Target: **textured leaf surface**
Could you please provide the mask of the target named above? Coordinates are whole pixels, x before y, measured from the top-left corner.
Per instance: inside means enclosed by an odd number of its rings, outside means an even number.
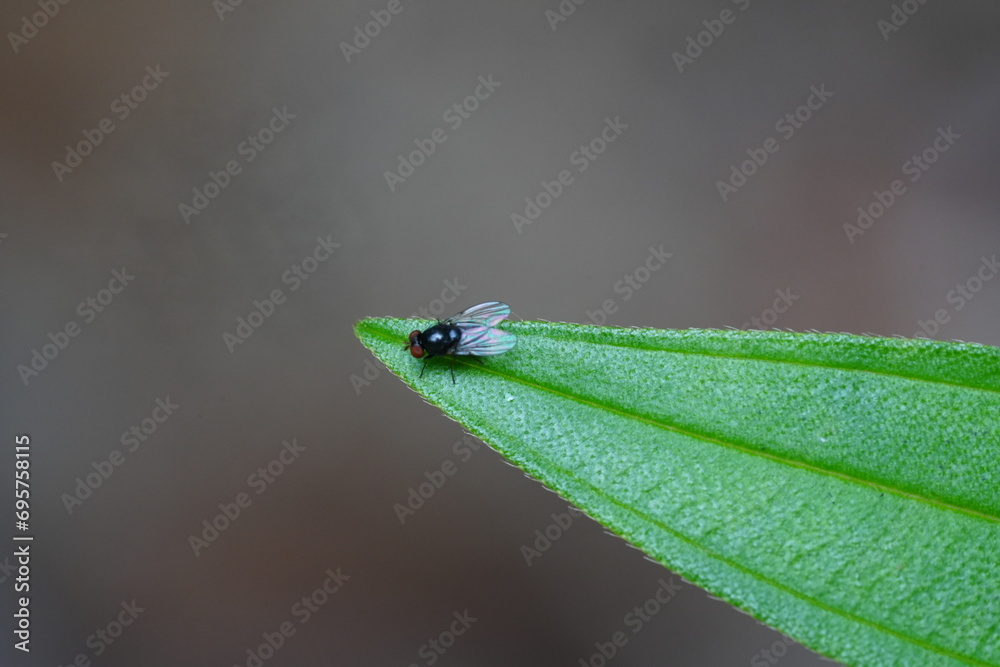
[[[478,362],[458,358],[453,386],[446,359],[431,359],[421,380],[420,364],[402,348],[409,331],[429,325],[421,320],[374,318],[360,321],[355,330],[364,344],[409,385],[517,465],[677,573],[817,651],[852,665],[1000,665],[1000,348],[961,343],[783,332],[627,329],[534,322],[504,323],[519,339],[513,352]]]

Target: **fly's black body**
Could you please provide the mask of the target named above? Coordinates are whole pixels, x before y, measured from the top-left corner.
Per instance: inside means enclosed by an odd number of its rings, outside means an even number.
[[[508,351],[514,347],[517,338],[511,333],[495,327],[511,313],[509,306],[500,302],[486,302],[472,307],[422,331],[414,330],[410,335],[404,349],[408,349],[414,358],[425,360],[437,356],[470,356],[477,359],[481,356],[494,356]],[[453,384],[455,381],[453,362],[451,369]],[[426,360],[421,372],[422,377],[426,364]]]
[[[433,326],[422,332],[417,331],[411,334],[409,346],[412,354],[414,346],[423,350],[424,354],[419,356],[414,354],[417,358],[428,358],[451,354],[461,340],[461,327],[442,323]]]

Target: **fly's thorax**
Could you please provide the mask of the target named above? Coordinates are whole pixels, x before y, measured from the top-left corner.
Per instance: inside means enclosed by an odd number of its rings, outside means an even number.
[[[448,354],[461,338],[461,331],[458,326],[443,324],[438,324],[424,331],[421,335],[421,345],[428,355],[434,356],[439,355]]]

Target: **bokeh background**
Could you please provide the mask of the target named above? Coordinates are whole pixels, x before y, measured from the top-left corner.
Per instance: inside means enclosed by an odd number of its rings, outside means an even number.
[[[482,300],[505,299],[519,318],[588,322],[608,298],[619,307],[606,321],[619,326],[781,328],[959,339],[1000,346],[1000,283],[989,261],[1000,249],[999,5],[989,2],[901,2],[892,30],[894,3],[634,2],[540,2],[281,2],[71,2],[40,18],[42,2],[11,0],[0,8],[2,91],[0,258],[4,467],[11,469],[14,434],[31,434],[33,468],[33,652],[17,653],[5,629],[0,662],[13,665],[69,665],[81,654],[94,665],[248,665],[248,654],[288,620],[297,627],[267,665],[426,665],[599,665],[595,652],[672,574],[583,516],[528,566],[521,552],[568,504],[486,448],[458,447],[463,431],[373,362],[351,329],[365,315],[448,314]],[[618,665],[830,664],[695,587],[686,584],[608,663]],[[402,524],[393,507],[450,459],[458,471]],[[189,539],[243,491],[253,502],[196,556]],[[245,342],[228,347],[223,337],[277,288],[287,297]],[[292,607],[338,569],[350,578],[303,625]],[[717,185],[771,137],[779,148],[726,198]],[[390,187],[385,176],[440,127],[447,138],[403,181]],[[530,225],[512,220],[564,169],[574,180]],[[66,497],[116,449],[124,459],[86,500],[67,509]],[[898,178],[907,189],[860,235],[845,228]],[[626,299],[614,287],[660,247],[672,256]],[[294,290],[282,276],[313,253],[320,238],[341,245]],[[600,135],[608,118],[628,126],[581,172],[572,155]],[[180,406],[130,452],[121,435],[154,415],[157,398]],[[304,450],[262,489],[248,480],[294,438]],[[115,128],[68,172],[53,166],[107,118]],[[181,211],[232,159],[240,170],[195,216]],[[35,375],[18,370],[72,322],[79,332]],[[441,656],[426,647],[465,611],[477,620]],[[915,182],[904,166],[950,129],[953,138]],[[813,87],[832,94],[790,133],[775,124],[807,103]],[[96,638],[132,600],[144,611],[110,644]],[[13,610],[9,540],[0,551],[4,618]],[[250,157],[245,142],[273,121],[283,128]],[[101,292],[122,268],[135,278],[116,294]],[[3,504],[12,503],[12,472],[0,475]],[[474,107],[455,128],[455,103]],[[99,313],[82,303],[111,296]],[[979,288],[959,300],[958,285]]]

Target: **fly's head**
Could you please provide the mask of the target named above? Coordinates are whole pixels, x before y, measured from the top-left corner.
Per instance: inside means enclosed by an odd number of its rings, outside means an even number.
[[[410,333],[408,343],[404,345],[404,349],[408,349],[411,354],[415,358],[420,359],[425,356],[425,351],[422,344],[421,335],[421,331],[415,330]]]

